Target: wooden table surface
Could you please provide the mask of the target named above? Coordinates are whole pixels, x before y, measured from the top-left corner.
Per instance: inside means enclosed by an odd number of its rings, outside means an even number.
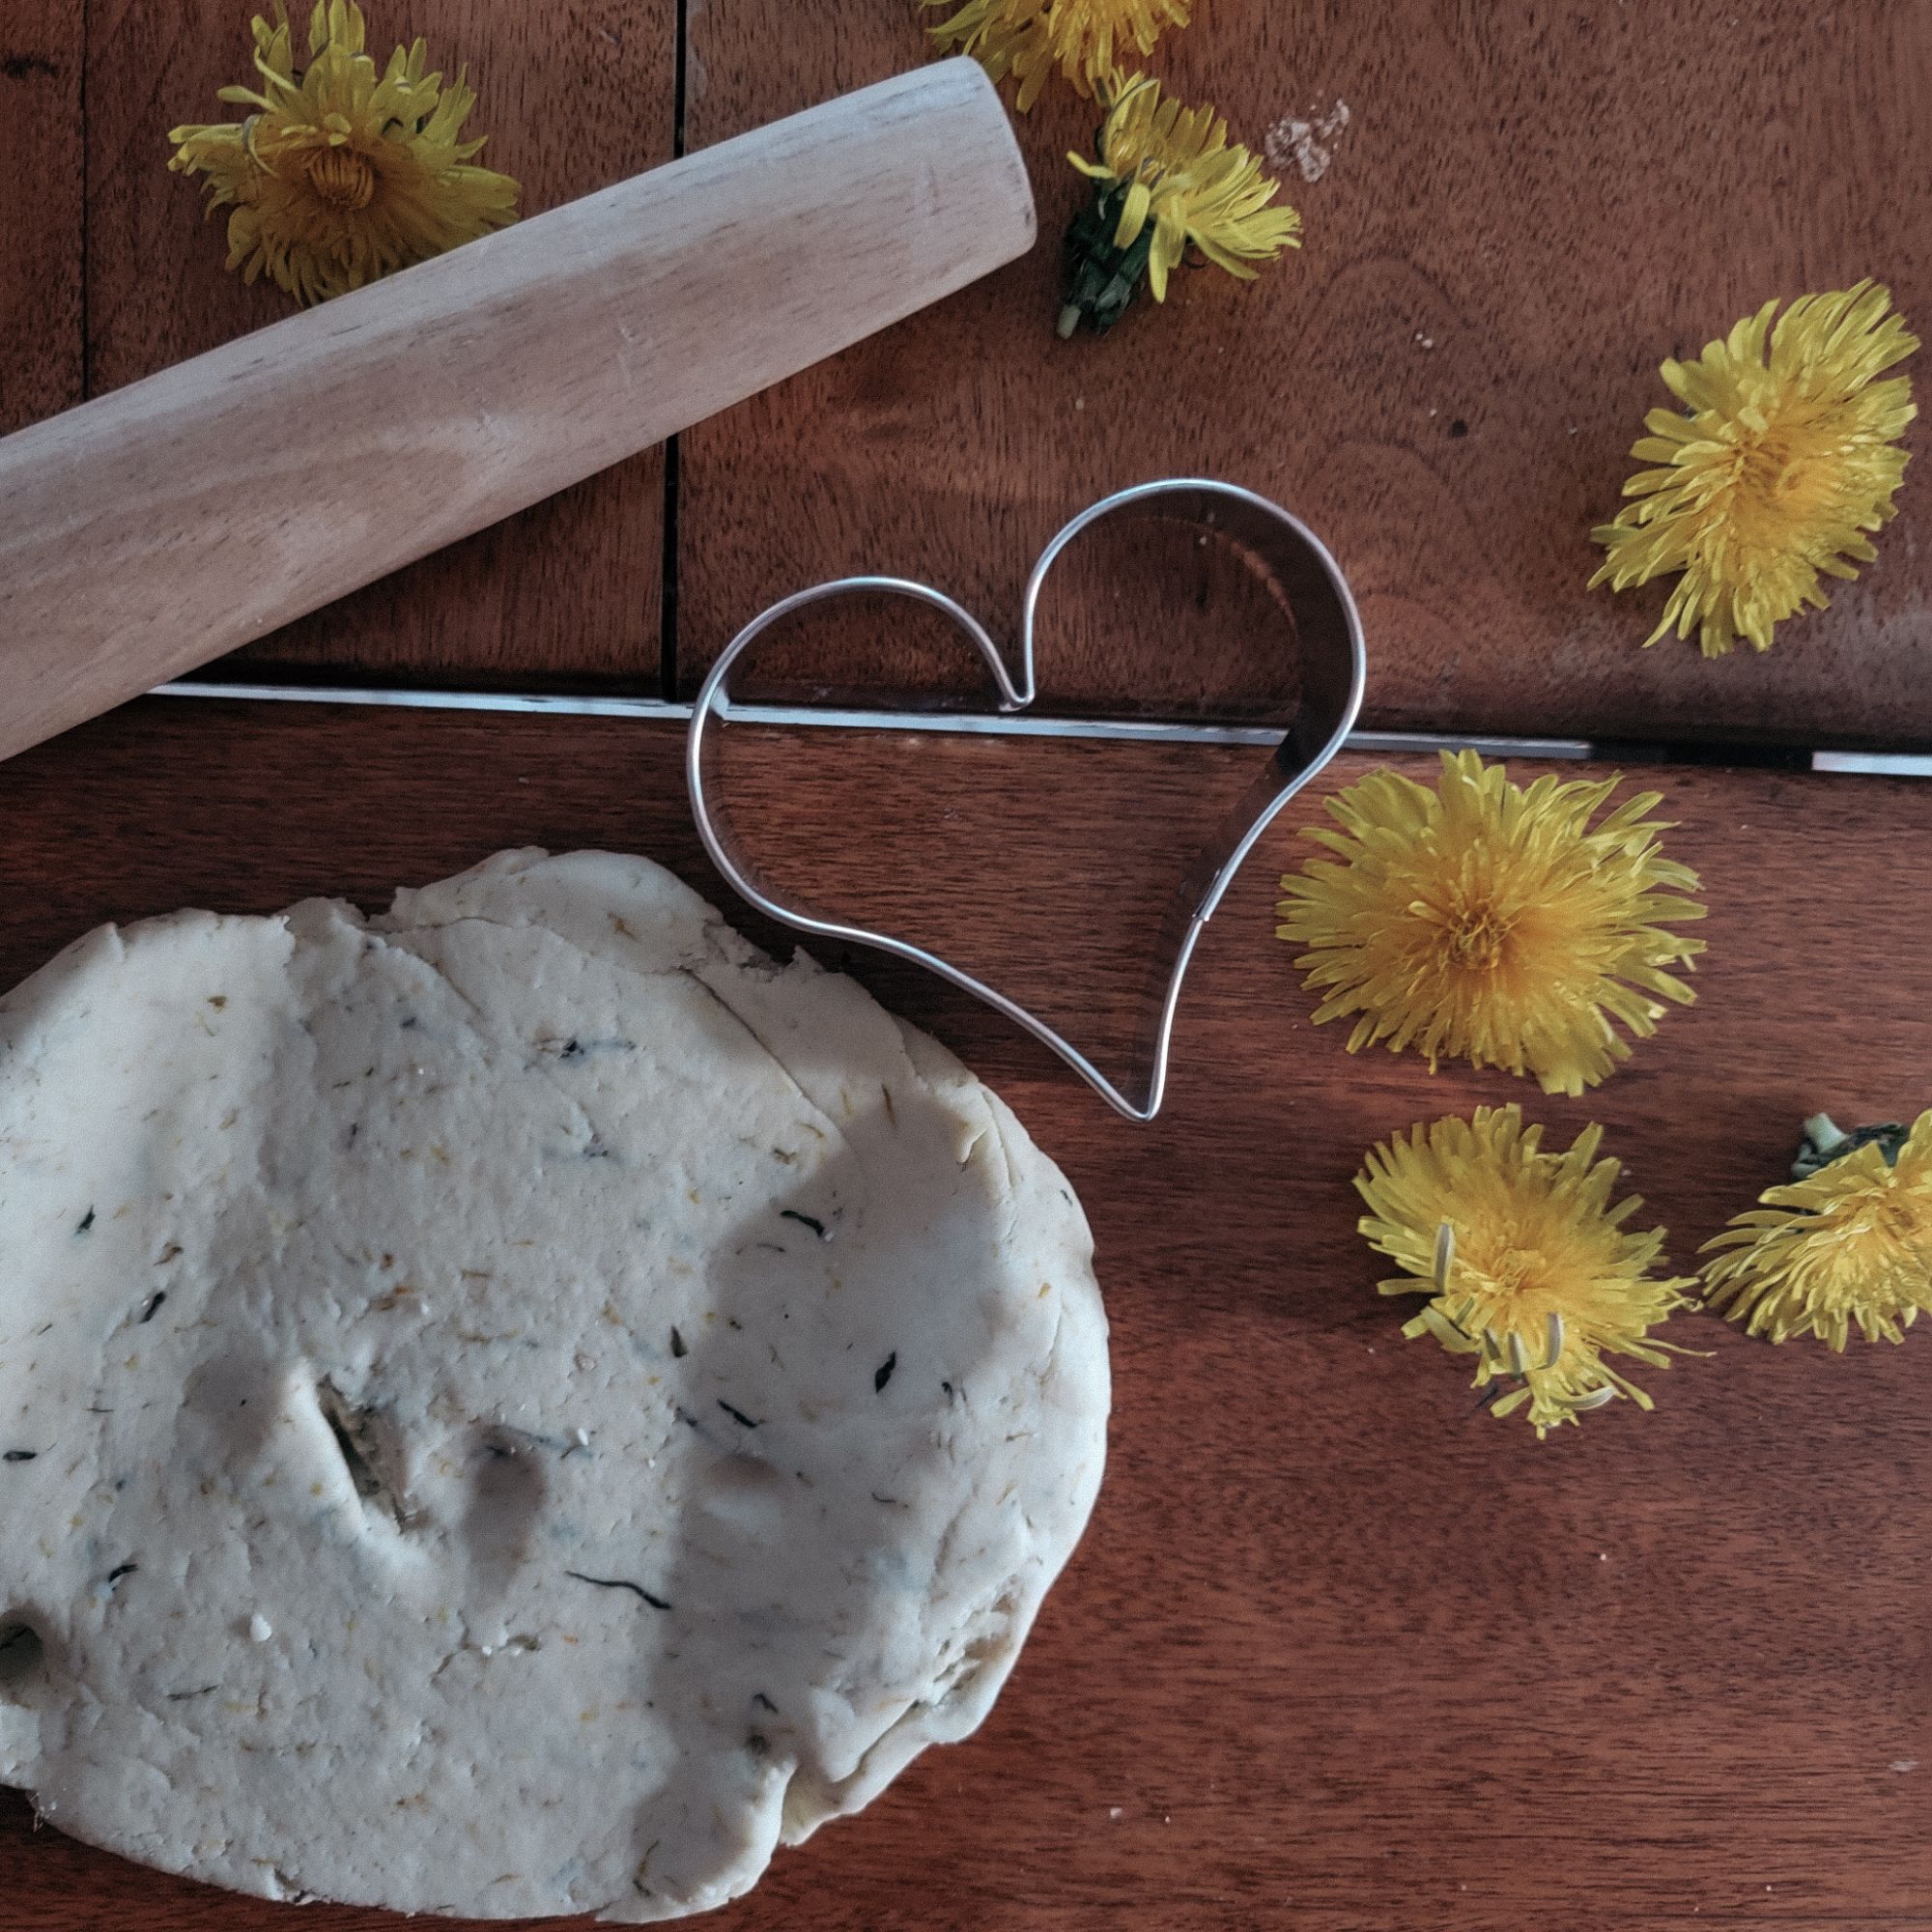
[[[1041,243],[1009,270],[684,437],[251,650],[245,674],[505,686],[691,687],[723,643],[763,603],[818,579],[863,569],[927,576],[1009,630],[1029,563],[1058,525],[1105,491],[1165,473],[1214,473],[1275,496],[1329,540],[1360,595],[1374,660],[1369,721],[1411,728],[1932,747],[1932,563],[1923,475],[1911,476],[1878,564],[1760,659],[1747,649],[1714,664],[1677,641],[1641,651],[1665,592],[1590,593],[1591,526],[1613,512],[1645,410],[1669,401],[1655,372],[1771,298],[1878,276],[1923,333],[1932,324],[1932,9],[1922,0],[1680,1],[1211,1],[1195,27],[1163,43],[1153,65],[1186,96],[1213,100],[1257,149],[1289,118],[1350,109],[1326,173],[1309,183],[1274,136],[1306,245],[1247,291],[1209,271],[1180,277],[1167,314],[1135,314],[1107,341],[1054,342],[1059,233],[1081,192],[1063,154],[1092,141],[1094,109],[1055,88],[1021,126],[1041,212]],[[287,298],[221,272],[222,222],[203,223],[194,187],[164,170],[171,124],[221,114],[215,87],[243,75],[248,0],[9,0],[0,28],[0,430],[51,412],[278,316]],[[439,61],[469,63],[489,161],[520,177],[530,213],[670,156],[697,147],[918,63],[925,48],[913,0],[810,7],[771,0],[691,3],[647,0],[540,9],[489,0],[372,0],[372,40],[424,34]],[[1139,610],[1157,571],[1127,556],[1121,612],[1094,611],[1042,701],[1071,711],[1183,708],[1191,696],[1165,626]],[[853,647],[909,676],[898,612],[848,624],[825,656],[828,676],[851,668]],[[1215,648],[1239,680],[1266,679],[1268,660],[1229,618]]]
[[[1932,9],[1919,0],[1541,4],[1541,0],[1209,0],[1154,64],[1259,144],[1283,118],[1347,101],[1351,119],[1320,181],[1289,177],[1308,245],[1247,292],[1203,272],[1103,342],[1051,340],[1057,246],[1092,109],[1050,95],[1021,129],[1043,212],[1041,248],[990,281],[654,452],[294,627],[220,668],[230,678],[580,691],[687,691],[726,637],[770,596],[854,567],[915,571],[1005,621],[1038,544],[1094,494],[1166,471],[1214,472],[1273,494],[1329,537],[1362,600],[1373,724],[1671,741],[1716,763],[1651,769],[1713,907],[1699,1000],[1588,1100],[1553,1102],[1504,1078],[1343,1052],[1271,935],[1276,874],[1297,858],[1296,812],[1268,838],[1206,936],[1183,1003],[1168,1110],[1133,1129],[993,1014],[911,970],[862,957],[855,970],[997,1086],[1076,1184],[1094,1224],[1115,1339],[1113,1462],[1094,1523],[988,1725],[793,1855],[719,1925],[771,1932],[1494,1932],[1932,1927],[1932,1335],[1894,1349],[1769,1348],[1703,1317],[1671,1331],[1710,1355],[1648,1377],[1658,1412],[1616,1406],[1548,1443],[1478,1411],[1462,1365],[1400,1336],[1348,1183],[1367,1145],[1418,1120],[1517,1097],[1559,1136],[1601,1119],[1679,1266],[1784,1165],[1802,1115],[1893,1119],[1932,1102],[1932,785],[1727,766],[1763,744],[1932,748],[1932,550],[1919,463],[1875,566],[1762,659],[1637,647],[1662,599],[1583,589],[1662,355],[1690,351],[1767,297],[1880,275],[1922,332],[1932,321]],[[0,768],[0,986],[91,924],[196,903],[261,912],[316,892],[374,902],[511,843],[644,851],[727,904],[688,822],[673,724],[151,699]],[[1217,748],[736,730],[724,775],[762,857],[837,902],[957,954],[1115,1054],[1168,879],[1255,754]],[[9,0],[0,14],[0,431],[52,412],[282,313],[282,298],[232,278],[163,138],[242,72],[249,0]],[[921,59],[910,4],[803,7],[777,0],[369,1],[376,40],[419,33],[479,86],[475,123],[533,211]],[[1274,717],[1293,701],[1293,665],[1248,578],[1166,544],[1103,541],[1070,562],[1042,650],[1047,705],[1076,712]],[[289,1911],[154,1875],[33,1826],[26,1800],[0,1792],[0,1932],[230,1932],[293,1923]],[[950,689],[959,672],[918,621],[860,606],[800,627],[780,655],[784,689]],[[316,1906],[299,1922],[336,1932],[400,1921]]]
[[[1657,1412],[1619,1406],[1548,1442],[1478,1410],[1462,1365],[1398,1333],[1404,1310],[1378,1296],[1349,1181],[1367,1145],[1420,1119],[1514,1098],[1562,1137],[1599,1118],[1679,1265],[1783,1164],[1803,1114],[1893,1118],[1925,1101],[1932,787],[1911,781],[1680,769],[1631,774],[1667,791],[1674,851],[1704,872],[1711,910],[1699,999],[1587,1101],[1549,1101],[1502,1075],[1440,1074],[1381,1052],[1352,1060],[1312,1010],[1271,924],[1276,874],[1302,851],[1292,820],[1271,834],[1208,932],[1183,1002],[1170,1107],[1151,1128],[1130,1127],[998,1017],[912,970],[867,960],[861,977],[995,1083],[1071,1179],[1092,1217],[1115,1340],[1111,1469],[1092,1526],[988,1725],[967,1745],[930,1752],[860,1819],[833,1824],[716,1922],[740,1932],[1087,1932],[1282,1926],[1304,1932],[1519,1932],[1519,1928],[1932,1926],[1932,1417],[1924,1333],[1896,1348],[1768,1347],[1700,1316],[1671,1331],[1709,1355],[1648,1376]],[[264,912],[303,894],[341,893],[370,904],[509,843],[608,844],[653,854],[716,896],[682,803],[674,727],[152,699],[0,767],[0,983],[96,922],[192,904]],[[882,900],[1023,994],[1050,994],[1102,1044],[1174,864],[1253,755],[1196,749],[810,732],[732,734],[726,799],[769,828],[760,853],[857,911]],[[156,1876],[31,1826],[24,1799],[0,1801],[0,1928],[43,1932],[133,1922],[156,1932],[280,1926],[291,1912]],[[309,1907],[300,1924],[329,1932],[391,1924],[380,1915]],[[1053,829],[1023,804],[1045,780],[1070,802]],[[848,838],[856,797],[881,833]]]

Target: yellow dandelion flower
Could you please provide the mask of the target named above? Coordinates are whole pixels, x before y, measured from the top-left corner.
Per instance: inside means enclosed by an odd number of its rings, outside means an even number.
[[[1660,374],[1689,412],[1655,409],[1632,455],[1651,465],[1625,484],[1626,507],[1593,536],[1609,554],[1590,582],[1619,590],[1680,572],[1648,646],[1673,629],[1684,639],[1695,629],[1705,657],[1726,655],[1740,638],[1767,651],[1777,622],[1828,603],[1820,575],[1850,580],[1877,554],[1866,534],[1889,521],[1908,457],[1894,443],[1916,415],[1909,379],[1875,380],[1919,346],[1889,306],[1889,291],[1864,280],[1850,290],[1801,297],[1774,325],[1775,299],[1689,362],[1664,361]]]
[[[1663,1367],[1680,1349],[1647,1337],[1676,1310],[1690,1306],[1689,1278],[1654,1278],[1665,1230],[1633,1235],[1622,1227],[1642,1205],[1635,1195],[1610,1205],[1621,1164],[1598,1155],[1602,1129],[1589,1124],[1562,1155],[1541,1151],[1541,1126],[1524,1126],[1520,1107],[1477,1108],[1472,1121],[1450,1117],[1372,1149],[1355,1184],[1370,1211],[1358,1225],[1369,1243],[1406,1271],[1378,1285],[1384,1295],[1429,1294],[1430,1302],[1402,1331],[1409,1340],[1431,1334],[1451,1352],[1477,1356],[1474,1387],[1515,1382],[1492,1406],[1498,1417],[1525,1408],[1539,1435],[1614,1399],[1630,1399],[1648,1410],[1652,1400],[1602,1359],[1606,1351]]]
[[[1010,73],[1018,84],[1017,108],[1028,111],[1056,65],[1081,97],[1089,97],[1127,57],[1150,55],[1167,26],[1186,27],[1194,0],[921,0],[923,7],[953,7],[951,16],[927,28],[931,38],[942,51],[965,53],[979,59],[996,82]]]
[[[286,5],[277,0],[275,24],[258,15],[251,24],[261,89],[223,87],[219,99],[254,109],[243,122],[175,128],[171,170],[204,175],[209,208],[230,207],[228,266],[252,283],[263,271],[304,303],[326,299],[506,225],[516,218],[517,182],[471,162],[485,141],[458,137],[475,100],[461,72],[450,85],[428,68],[425,42],[395,50],[382,71],[364,49],[364,15],[350,0],[318,0],[310,19],[307,66],[298,70]]]
[[[1208,262],[1242,279],[1254,279],[1254,266],[1299,244],[1300,216],[1292,207],[1270,207],[1280,188],[1244,146],[1228,144],[1226,123],[1211,107],[1188,108],[1162,97],[1157,81],[1132,76],[1103,83],[1102,98],[1107,110],[1096,143],[1097,161],[1069,154],[1071,164],[1095,183],[1094,200],[1075,216],[1066,235],[1067,292],[1058,332],[1068,337],[1083,318],[1098,332],[1117,322],[1145,279],[1157,301],[1164,300],[1169,278],[1190,244]]]
[[[1631,1050],[1611,1021],[1648,1037],[1670,1001],[1688,1005],[1695,994],[1667,968],[1692,969],[1704,943],[1664,930],[1662,923],[1702,919],[1696,873],[1661,856],[1658,835],[1669,827],[1648,817],[1661,795],[1638,793],[1590,826],[1620,781],[1538,779],[1525,790],[1471,752],[1444,755],[1437,790],[1379,770],[1326,802],[1342,830],[1306,828],[1337,860],[1313,859],[1283,881],[1278,938],[1314,949],[1294,961],[1323,997],[1314,1022],[1359,1014],[1347,1047],[1351,1053],[1378,1041],[1425,1054],[1433,1070],[1443,1057],[1536,1077],[1546,1092],[1576,1094],[1603,1080]]]
[[[1844,1134],[1823,1114],[1807,1122],[1792,1183],[1765,1190],[1758,1209],[1735,1216],[1728,1230],[1706,1244],[1705,1252],[1732,1250],[1704,1268],[1708,1301],[1776,1344],[1809,1333],[1842,1352],[1854,1319],[1867,1341],[1900,1342],[1920,1312],[1932,1313],[1932,1110],[1907,1127],[1894,1123]]]

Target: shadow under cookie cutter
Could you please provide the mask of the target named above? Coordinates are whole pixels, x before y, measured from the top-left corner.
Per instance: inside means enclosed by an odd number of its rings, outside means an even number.
[[[774,603],[743,627],[714,664],[696,699],[687,740],[686,772],[692,810],[706,851],[734,891],[759,911],[804,934],[874,948],[929,970],[995,1009],[1046,1045],[1123,1117],[1142,1123],[1155,1118],[1164,1097],[1173,1028],[1182,983],[1200,935],[1251,849],[1286,804],[1331,760],[1353,726],[1363,696],[1366,664],[1361,623],[1346,580],[1324,545],[1293,516],[1256,493],[1211,479],[1170,479],[1128,488],[1096,502],[1060,529],[1035,564],[1024,596],[1019,676],[1011,676],[999,646],[976,617],[953,599],[923,583],[890,577],[853,576],[811,586]],[[1151,980],[1139,1060],[1123,1092],[1065,1036],[1024,1007],[943,956],[901,939],[829,917],[803,900],[784,897],[748,864],[712,810],[705,783],[709,724],[731,722],[728,679],[740,657],[771,627],[805,607],[859,592],[903,597],[940,611],[971,639],[993,681],[1001,713],[1023,712],[1036,698],[1035,638],[1038,599],[1054,564],[1070,543],[1102,520],[1128,516],[1194,524],[1239,546],[1264,567],[1293,627],[1300,663],[1300,702],[1284,739],[1183,874],[1150,957]]]

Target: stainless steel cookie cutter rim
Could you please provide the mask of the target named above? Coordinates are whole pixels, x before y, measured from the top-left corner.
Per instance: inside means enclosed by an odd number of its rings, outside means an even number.
[[[1126,1119],[1146,1123],[1162,1106],[1179,997],[1198,940],[1246,857],[1285,806],[1338,752],[1355,722],[1363,696],[1367,660],[1359,616],[1345,578],[1327,549],[1297,518],[1256,493],[1212,479],[1179,478],[1139,485],[1103,497],[1067,523],[1044,548],[1031,574],[1023,601],[1019,678],[1014,679],[998,645],[978,619],[954,599],[923,583],[889,576],[854,576],[819,583],[777,601],[745,625],[714,663],[696,698],[687,738],[686,776],[693,814],[706,852],[733,889],[759,911],[801,933],[877,949],[932,972],[1007,1016],[1054,1053]],[[772,626],[811,604],[863,592],[907,597],[948,615],[973,642],[993,680],[1002,713],[1023,711],[1036,697],[1035,633],[1039,595],[1056,560],[1079,535],[1105,517],[1135,511],[1197,524],[1236,543],[1269,567],[1296,633],[1302,674],[1302,699],[1286,736],[1181,879],[1151,958],[1170,961],[1147,1038],[1145,1091],[1139,1099],[1121,1090],[1072,1041],[1023,1006],[942,955],[892,935],[826,917],[807,905],[774,896],[738,854],[710,810],[703,766],[707,726],[731,720],[727,682],[735,662]]]

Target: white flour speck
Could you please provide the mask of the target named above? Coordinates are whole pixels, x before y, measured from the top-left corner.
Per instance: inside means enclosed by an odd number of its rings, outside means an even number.
[[[253,1641],[259,1643],[268,1641],[273,1634],[272,1626],[263,1615],[258,1612],[251,1615],[248,1626],[248,1634]]]
[[[1348,104],[1338,99],[1325,113],[1312,106],[1305,116],[1286,115],[1269,129],[1264,141],[1264,153],[1271,165],[1284,170],[1293,160],[1306,183],[1315,184],[1328,171],[1341,137],[1352,118]]]
[[[1893,1773],[1900,1774],[1910,1773],[1918,1768],[1918,1760],[1914,1758],[1902,1758],[1891,1761],[1889,1768]]]

